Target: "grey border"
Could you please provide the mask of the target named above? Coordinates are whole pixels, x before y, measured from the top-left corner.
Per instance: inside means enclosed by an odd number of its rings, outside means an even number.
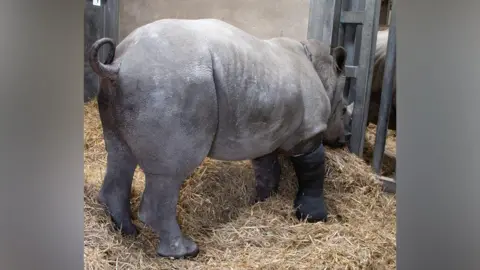
[[[396,3],[397,21],[397,102],[398,106],[397,117],[397,265],[398,269],[480,269],[480,197],[478,193],[480,189],[480,105],[480,53],[478,48],[480,43],[479,16],[480,0],[448,1],[427,0],[423,1],[401,0]]]
[[[83,1],[42,1],[24,0],[20,1],[4,0],[0,2],[0,129],[0,169],[1,173],[0,190],[0,268],[9,270],[22,269],[83,269],[83,82]]]

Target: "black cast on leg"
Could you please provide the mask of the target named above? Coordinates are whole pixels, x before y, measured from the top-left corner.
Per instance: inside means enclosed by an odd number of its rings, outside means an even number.
[[[323,144],[314,151],[308,154],[303,155],[290,158],[294,168],[298,181],[298,191],[294,203],[294,208],[296,208],[296,216],[300,221],[305,219],[309,222],[327,221],[327,212],[324,200],[324,194],[325,162],[325,152]]]

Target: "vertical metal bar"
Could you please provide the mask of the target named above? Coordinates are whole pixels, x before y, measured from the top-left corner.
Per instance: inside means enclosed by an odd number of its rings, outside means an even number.
[[[106,7],[106,0],[100,0],[101,4],[101,18],[100,18],[102,25],[102,37],[108,37],[107,34],[107,26],[106,22],[107,18]],[[105,62],[106,58],[106,57],[108,54],[108,50],[109,50],[108,46],[102,46],[102,48],[100,48],[99,56],[99,60],[102,62]]]
[[[322,8],[322,0],[310,0],[309,5],[309,14],[307,32],[307,39],[314,39],[322,35],[321,25],[322,21],[321,16],[323,15]]]
[[[354,59],[354,63],[358,66],[359,61],[361,52],[362,37],[363,31],[362,32],[364,22],[361,23],[363,24],[357,24],[355,27],[354,47],[355,47]],[[348,102],[349,104],[355,100],[356,88],[357,88],[356,81],[353,81],[350,86],[351,87],[350,92],[348,98]],[[366,0],[356,0],[357,2],[354,6],[354,7],[357,11],[360,10],[365,10],[366,2]]]
[[[388,124],[391,108],[393,92],[393,79],[395,70],[396,54],[396,13],[394,9],[395,1],[392,5],[392,12],[387,47],[383,80],[380,104],[379,109],[374,150],[373,161],[373,166],[376,173],[380,175],[381,166],[385,147]]]
[[[390,5],[389,4],[390,0],[382,0],[381,2],[381,6],[379,18],[379,24],[382,26],[388,25],[389,9]]]
[[[388,25],[390,24],[391,20],[392,10],[393,10],[392,8],[393,4],[393,0],[391,0],[389,1],[388,10],[388,17],[387,22],[388,20]]]
[[[92,44],[98,39],[104,37],[109,37],[118,43],[119,31],[118,23],[119,15],[118,0],[100,0],[100,6],[92,4],[92,0],[85,0],[84,13],[84,102],[94,97],[99,87],[99,77],[92,71],[88,61],[88,52]],[[105,61],[109,49],[108,46],[103,46],[99,53],[99,58],[102,62]]]
[[[367,123],[368,110],[364,109],[369,107],[370,91],[370,86],[372,74],[372,43],[376,41],[376,32],[373,31],[378,28],[378,20],[380,5],[380,0],[367,0],[365,8],[365,21],[362,28],[362,37],[361,50],[358,67],[359,66],[361,76],[357,77],[357,82],[355,92],[355,103],[353,112],[352,127],[352,136],[350,142],[350,151],[361,157],[363,156],[363,150],[364,140]]]
[[[307,38],[310,39],[316,39],[326,43],[329,45],[332,43],[332,34],[334,17],[335,7],[335,0],[310,0],[309,17],[308,23]]]
[[[343,0],[337,0],[335,1],[334,10],[334,14],[332,28],[332,41],[331,45],[332,47],[343,46],[343,36],[344,34],[342,30],[343,28],[342,24],[340,22],[341,11],[342,11]]]
[[[368,108],[364,114],[364,129],[363,134],[365,134],[366,128],[368,124],[368,119],[369,105],[370,100],[372,83],[373,79],[373,70],[375,59],[376,49],[377,37],[379,29],[379,20],[381,5],[381,0],[376,0],[375,11],[374,13],[372,34],[371,36],[372,40],[369,61],[369,66],[367,76],[367,83],[366,90],[367,88],[365,108]],[[362,142],[362,150],[363,148],[363,141]]]
[[[102,6],[102,13],[103,17],[101,18],[103,26],[103,37],[107,37],[112,38],[114,42],[118,44],[119,29],[118,24],[119,11],[118,6],[118,0],[101,0]],[[107,55],[110,48],[107,46],[103,46],[100,52],[99,57],[101,61],[105,61]]]
[[[358,62],[360,59],[360,55],[362,46],[361,45],[363,38],[362,40],[362,36],[363,22],[362,24],[358,24],[356,29],[355,32],[355,62],[358,66]],[[367,0],[356,0],[359,1],[359,2],[357,6],[357,10],[365,10],[365,5],[367,4]]]
[[[91,45],[98,39],[102,37],[104,32],[103,15],[103,8],[93,5],[92,0],[85,0],[84,11],[84,101],[88,101],[92,99],[97,91],[99,87],[99,78],[91,69],[88,59],[88,53]],[[100,51],[100,57],[104,54]]]
[[[344,41],[343,45],[345,49],[347,54],[346,65],[352,66],[356,66],[355,57],[355,37],[357,25],[355,24],[346,24],[345,27],[344,37]],[[351,97],[355,92],[356,78],[346,78],[344,92],[344,97]],[[358,11],[358,4],[359,0],[344,0],[343,3],[344,4],[343,9],[345,11]]]
[[[105,9],[105,36],[107,36],[111,38],[118,44],[119,40],[119,0],[104,0],[106,1],[104,9]]]

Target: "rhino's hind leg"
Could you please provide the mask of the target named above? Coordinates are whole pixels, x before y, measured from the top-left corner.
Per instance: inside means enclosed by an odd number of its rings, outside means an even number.
[[[151,227],[155,231],[159,234],[160,240],[156,253],[162,257],[168,257],[178,259],[190,257],[194,257],[199,253],[199,249],[195,242],[183,234],[177,221],[176,208],[178,201],[180,188],[184,180],[183,176],[173,176],[150,174],[146,173],[146,184],[141,203],[139,213],[141,220]]]
[[[205,144],[195,149],[190,147],[192,145],[200,146],[201,144],[190,141],[186,142],[182,141],[180,142],[170,142],[171,145],[176,143],[176,150],[168,154],[159,152],[157,156],[161,158],[155,162],[149,159],[140,161],[146,177],[146,183],[140,205],[139,214],[139,218],[146,224],[159,234],[160,240],[157,250],[157,254],[162,257],[168,257],[176,259],[194,257],[199,253],[199,249],[196,243],[192,241],[189,237],[183,234],[177,221],[177,216],[176,209],[179,198],[180,189],[187,176],[191,174],[207,155],[210,144]],[[156,169],[162,164],[168,163],[170,167],[164,167],[162,170]]]
[[[324,188],[325,166],[325,154],[323,145],[321,145],[316,150],[308,154],[289,158],[292,162],[298,180],[299,186],[297,194],[294,202],[294,206],[296,210],[296,217],[301,220],[305,220],[309,222],[327,221],[327,212],[324,200]]]
[[[252,160],[252,166],[254,170],[255,177],[255,181],[256,193],[254,199],[254,203],[264,201],[274,194],[278,192],[279,184],[280,180],[281,170],[280,165],[278,160],[278,156],[276,153],[272,153]]]
[[[130,235],[137,235],[137,230],[132,221],[132,214],[130,206],[130,194],[134,171],[137,165],[136,161],[126,144],[117,137],[114,132],[107,129],[104,134],[107,152],[108,153],[106,174],[98,198],[99,202],[106,207],[113,222],[115,228],[120,230],[123,234]]]
[[[119,118],[122,122],[122,134],[127,142],[139,165],[145,174],[145,185],[138,213],[139,219],[157,233],[160,241],[157,247],[157,254],[163,257],[182,258],[196,256],[199,252],[198,246],[190,238],[183,234],[178,223],[176,210],[181,186],[185,180],[201,163],[207,156],[211,149],[216,134],[218,122],[218,110],[215,85],[210,71],[206,68],[199,66],[192,74],[191,67],[191,59],[181,58],[175,67],[162,70],[161,82],[156,81],[147,74],[136,71],[136,60],[134,65],[123,64],[124,82],[136,82],[140,90],[124,90],[132,94]],[[129,83],[125,84],[125,88],[130,87]]]
[[[176,209],[182,184],[185,180],[201,163],[209,153],[214,139],[216,125],[216,121],[199,121],[192,116],[179,119],[164,118],[166,123],[160,122],[154,117],[144,122],[135,122],[134,127],[128,135],[128,142],[140,166],[145,174],[145,186],[138,213],[139,219],[149,226],[158,234],[160,239],[157,249],[157,254],[162,257],[168,257],[176,259],[196,256],[199,252],[198,246],[187,236],[183,234],[177,221]],[[197,115],[201,115],[198,110],[191,110]],[[155,132],[151,132],[151,126],[155,127]],[[135,139],[143,135],[142,141]]]

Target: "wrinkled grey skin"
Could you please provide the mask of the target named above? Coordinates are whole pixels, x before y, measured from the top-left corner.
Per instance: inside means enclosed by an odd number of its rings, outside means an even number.
[[[372,78],[372,83],[367,122],[377,125],[378,121],[378,113],[381,100],[381,96],[385,64],[386,53],[389,33],[387,28],[386,30],[382,30],[377,33],[377,39]],[[396,72],[394,74],[392,105],[388,123],[388,129],[396,130]],[[349,107],[345,119],[350,119],[345,129],[348,130],[351,126],[353,107],[353,102]],[[394,63],[394,73],[396,69],[396,63]]]
[[[101,87],[98,97],[99,111],[108,155],[107,169],[99,199],[107,208],[114,223],[125,234],[136,234],[137,230],[132,222],[129,198],[134,170],[138,164],[146,175],[146,184],[139,211],[139,219],[153,228],[161,236],[157,251],[160,256],[178,258],[194,256],[199,252],[197,245],[188,237],[183,234],[176,219],[176,208],[182,183],[206,157],[222,160],[250,160],[275,152],[291,155],[306,154],[319,147],[333,108],[342,111],[342,106],[335,106],[340,95],[336,94],[337,79],[343,72],[345,57],[344,48],[331,49],[318,41],[309,40],[302,43],[286,38],[262,40],[224,22],[212,19],[192,20],[164,19],[142,26],[131,33],[110,53],[116,53],[113,62],[104,64],[98,62],[98,49],[106,43],[114,45],[110,39],[101,39],[92,45],[90,61],[93,71],[101,77]],[[329,134],[328,141],[340,141],[343,131],[338,134]],[[330,123],[342,127],[343,123]]]
[[[324,136],[327,138],[323,143],[333,148],[342,147],[345,145],[348,140],[349,133],[347,130],[351,122],[351,118],[353,107],[353,103],[347,106],[346,99],[342,98],[345,85],[345,76],[341,76],[337,78],[337,83],[333,105],[334,104],[343,109],[332,109],[331,113]],[[256,158],[251,161],[255,176],[256,190],[255,196],[253,198],[253,203],[264,201],[278,192],[280,181],[281,169],[278,157],[278,152],[273,152],[261,157]],[[338,140],[327,139],[329,138],[338,138],[338,134],[342,134],[346,134]]]

